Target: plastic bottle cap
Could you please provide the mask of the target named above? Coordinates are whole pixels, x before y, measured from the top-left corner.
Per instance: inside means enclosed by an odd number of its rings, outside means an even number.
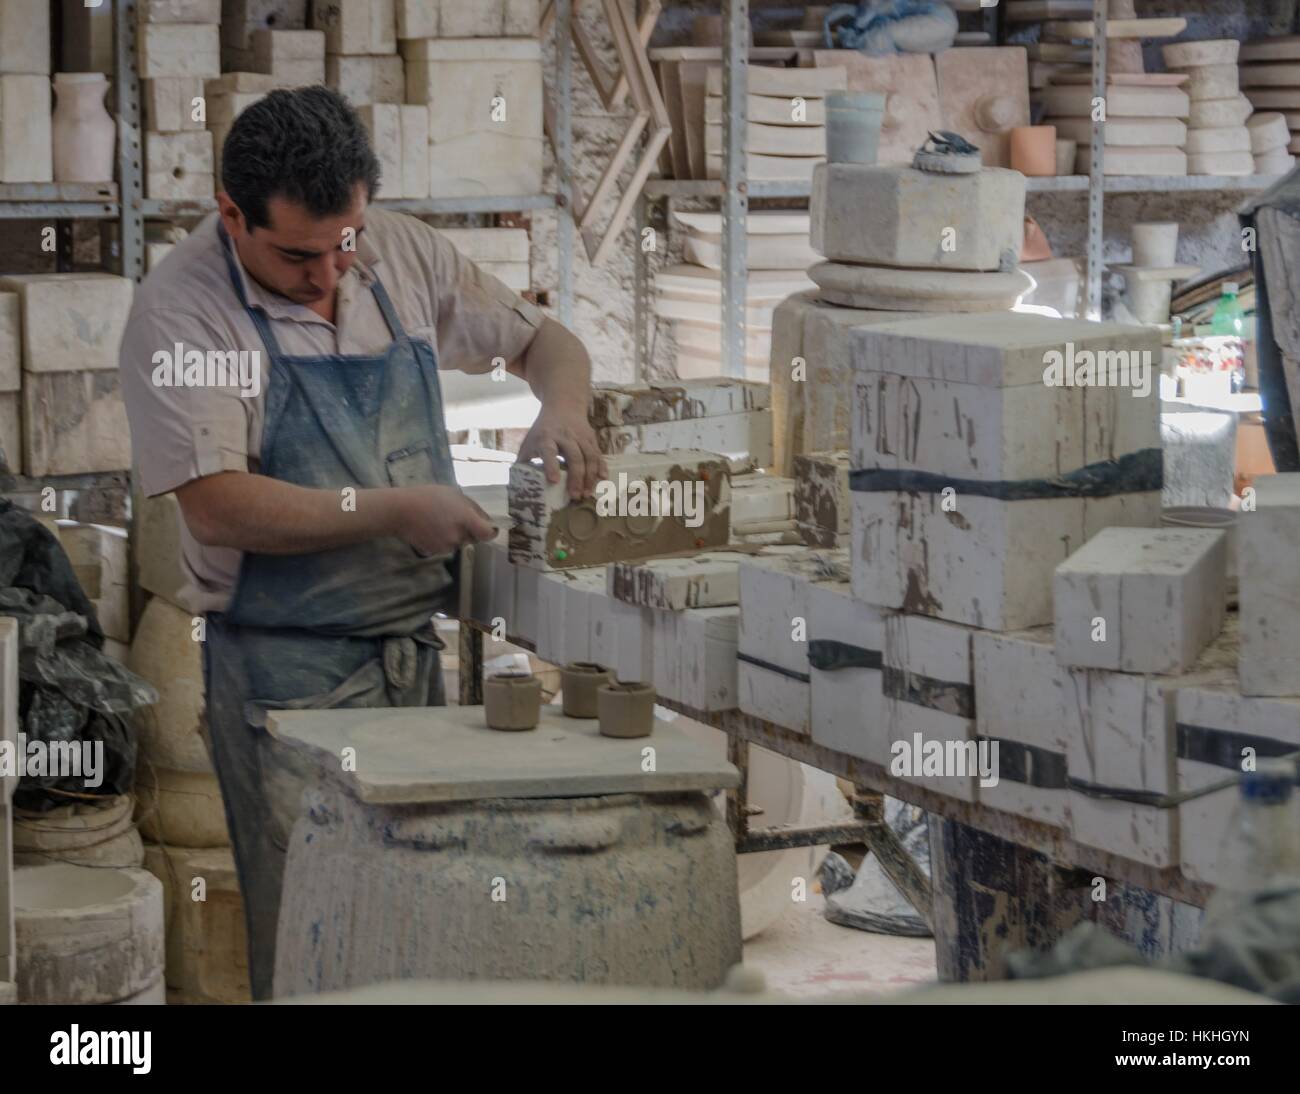
[[[1241,794],[1244,799],[1270,804],[1277,804],[1287,801],[1291,796],[1297,777],[1297,769],[1294,762],[1268,759],[1259,762],[1257,770],[1244,773],[1240,786]]]
[[[1227,294],[1234,295],[1238,293],[1239,287],[1237,283],[1225,282],[1222,286],[1222,293]]]

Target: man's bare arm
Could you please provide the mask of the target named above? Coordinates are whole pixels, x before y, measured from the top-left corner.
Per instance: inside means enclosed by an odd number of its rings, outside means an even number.
[[[346,509],[342,491],[307,488],[247,472],[223,472],[189,482],[175,491],[190,533],[204,546],[224,547],[264,554],[302,554],[389,537],[399,537],[424,554],[445,554],[464,544],[492,538],[496,531],[488,515],[454,486],[426,486],[358,490]]]

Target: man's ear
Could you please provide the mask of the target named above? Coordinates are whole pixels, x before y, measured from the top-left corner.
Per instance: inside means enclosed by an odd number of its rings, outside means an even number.
[[[251,230],[242,212],[225,191],[221,191],[216,196],[219,214],[228,234],[233,239],[240,239]]]

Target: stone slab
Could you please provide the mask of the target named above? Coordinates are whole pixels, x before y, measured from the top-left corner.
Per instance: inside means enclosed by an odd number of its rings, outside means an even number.
[[[1239,590],[1241,618],[1241,653],[1239,669],[1242,695],[1252,696],[1300,696],[1300,597],[1300,575],[1277,561],[1288,557],[1296,535],[1300,533],[1300,473],[1261,476],[1254,481],[1256,510],[1242,514],[1238,524]]]
[[[1055,641],[1058,660],[1065,667],[1109,669],[1132,673],[1177,674],[1187,671],[1221,630],[1225,611],[1227,544],[1224,534],[1210,530],[1109,528],[1098,534],[1057,568],[1054,584]]]
[[[132,298],[133,281],[105,273],[19,274],[0,278],[0,291],[17,292],[22,299],[23,367],[28,373],[115,370],[118,365],[118,352]]]
[[[53,176],[51,107],[52,97],[50,80],[45,75],[0,75],[0,183],[52,182]]]
[[[145,187],[146,197],[152,200],[200,200],[213,198],[215,191],[215,170],[214,137],[212,132],[206,130],[198,132],[146,134],[146,166]]]
[[[221,74],[220,53],[220,36],[218,26],[209,24],[155,24],[140,25],[137,34],[138,74],[147,79],[166,77],[217,77]]]
[[[27,373],[23,385],[24,455],[25,474],[36,476],[125,470],[131,467],[129,429],[116,371]]]
[[[826,258],[844,263],[981,271],[1005,269],[1017,262],[1023,244],[1024,176],[1018,172],[992,167],[971,175],[941,175],[906,167],[824,163],[814,172],[810,227],[812,248]]]
[[[566,718],[555,705],[543,705],[537,732],[503,733],[486,728],[482,707],[444,707],[354,711],[271,712],[267,728],[279,740],[302,751],[362,802],[391,804],[472,801],[490,798],[585,797],[621,793],[664,793],[737,787],[739,773],[673,725],[657,718],[650,738],[619,739],[600,736],[597,720]],[[356,771],[341,772],[338,758],[345,747],[355,748]],[[655,771],[644,771],[642,748],[655,747]]]

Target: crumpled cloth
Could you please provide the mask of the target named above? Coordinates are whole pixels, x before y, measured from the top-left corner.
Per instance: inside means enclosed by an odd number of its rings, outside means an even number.
[[[937,0],[865,0],[859,3],[841,3],[832,5],[823,22],[827,48],[855,49],[869,56],[883,56],[898,53],[939,53],[953,44],[958,30],[958,20],[952,9]]]
[[[72,566],[56,537],[28,512],[0,498],[0,613],[19,622],[19,729],[29,743],[103,741],[102,782],[89,788],[79,776],[27,775],[20,779],[14,795],[15,806],[40,813],[67,803],[66,793],[115,796],[132,790],[137,752],[136,734],[130,720],[133,712],[158,702],[157,692],[151,685],[102,652],[105,638],[91,603],[77,581]]]

